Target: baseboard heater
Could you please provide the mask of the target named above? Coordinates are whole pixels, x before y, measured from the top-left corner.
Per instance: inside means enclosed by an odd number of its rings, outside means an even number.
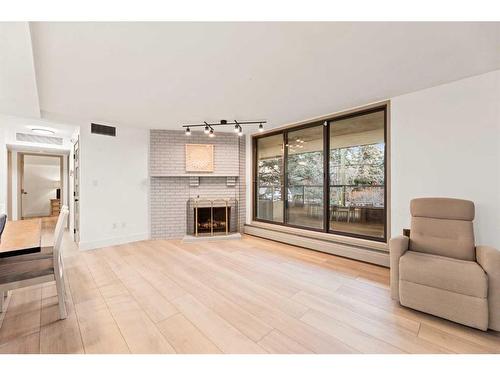
[[[386,251],[370,249],[359,246],[349,244],[345,244],[334,241],[313,238],[297,234],[265,228],[250,224],[246,224],[244,228],[245,233],[251,235],[280,242],[305,248],[331,254],[379,265],[389,267],[389,253]]]

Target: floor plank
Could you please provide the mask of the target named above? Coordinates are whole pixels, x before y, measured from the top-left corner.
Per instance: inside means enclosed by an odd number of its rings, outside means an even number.
[[[272,331],[257,343],[264,348],[267,352],[274,354],[313,354],[313,352],[307,349],[295,341],[283,334],[277,330]]]
[[[113,354],[122,354],[131,353],[116,323],[103,300],[98,300],[94,299],[88,301],[79,303],[75,305],[76,312],[78,319],[82,340],[84,345],[85,353],[96,354],[102,353]]]
[[[12,340],[25,336],[40,332],[41,297],[41,286],[36,286],[17,290],[13,292],[0,332],[0,346]]]
[[[0,345],[0,354],[40,354],[40,333],[36,332],[25,336],[21,336],[17,338],[11,340],[4,344]]]
[[[172,345],[177,353],[182,354],[218,354],[223,352],[188,320],[183,315],[179,313],[168,318],[158,324],[158,327],[161,332]]]
[[[174,349],[157,328],[147,315],[130,295],[120,295],[106,299],[106,302],[112,315],[118,326],[120,331],[128,346],[131,352],[135,354],[146,354],[150,353],[169,354],[175,353]]]
[[[301,320],[320,330],[325,332],[362,353],[373,354],[384,354],[405,353],[398,348],[383,341],[346,324],[342,323],[335,319],[325,314],[312,310],[304,315]]]
[[[219,348],[225,353],[240,354],[254,354],[265,353],[267,352],[215,313],[200,303],[192,296],[187,295],[173,301],[177,308],[202,332]]]
[[[74,306],[71,299],[71,294],[67,293],[68,300],[66,302],[68,317],[62,321],[59,317],[58,298],[55,283],[47,284],[42,288],[42,302],[41,319],[40,342],[40,352],[50,354],[61,354],[65,353],[76,354],[80,354],[84,353],[83,343],[81,337],[80,330],[77,319]]]
[[[492,350],[486,347],[458,337],[449,333],[427,325],[424,322],[421,326],[418,336],[419,337],[430,342],[439,344],[444,347],[446,347],[455,352],[458,353],[481,354],[492,353]]]

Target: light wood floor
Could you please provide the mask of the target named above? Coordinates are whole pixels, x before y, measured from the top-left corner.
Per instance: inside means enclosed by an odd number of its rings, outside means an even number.
[[[0,332],[0,352],[5,353],[500,353],[500,335],[492,332],[485,333],[402,307],[390,299],[388,269],[244,235],[242,240],[184,244],[180,241],[146,241],[85,252],[73,252],[65,259],[69,299],[69,317],[63,321],[57,320],[57,301],[54,284],[13,292]]]

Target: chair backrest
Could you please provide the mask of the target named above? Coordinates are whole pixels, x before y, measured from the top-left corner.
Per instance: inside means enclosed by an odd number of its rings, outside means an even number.
[[[7,215],[5,214],[0,214],[0,240],[5,227],[7,219]]]
[[[68,209],[63,207],[59,215],[57,223],[55,229],[54,235],[53,256],[55,271],[62,275],[62,254],[61,247],[62,239],[64,232],[65,223],[69,213]]]
[[[418,198],[412,200],[410,204],[411,216],[412,214],[409,249],[414,251],[439,255],[462,260],[475,260],[475,249],[473,227],[473,221],[475,212],[474,203],[470,201],[466,200],[447,198]]]

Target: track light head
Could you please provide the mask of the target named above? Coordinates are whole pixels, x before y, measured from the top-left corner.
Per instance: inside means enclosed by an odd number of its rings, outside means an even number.
[[[237,123],[234,127],[234,131],[235,133],[239,132],[239,129],[240,127]]]
[[[264,130],[263,124],[261,122],[259,125],[259,132],[263,132]]]
[[[190,128],[188,126],[185,131],[185,135],[188,136],[192,135],[191,134]]]
[[[207,134],[209,133],[209,129],[208,125],[205,125],[204,129],[204,133]]]
[[[215,130],[211,129],[209,131],[209,137],[214,137],[215,136],[214,131]]]

